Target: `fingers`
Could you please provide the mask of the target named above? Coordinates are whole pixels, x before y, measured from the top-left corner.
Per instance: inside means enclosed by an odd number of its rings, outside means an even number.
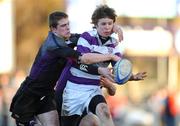
[[[137,81],[141,80],[145,80],[143,79],[148,76],[147,75],[146,73],[148,72],[140,72],[134,75],[133,76],[133,80]]]
[[[113,82],[114,82],[114,73],[113,75],[110,71],[109,73],[104,75],[105,79],[104,77],[103,80],[108,79]]]
[[[105,77],[100,77],[100,84],[104,86],[104,87],[108,87],[113,84],[113,81],[112,81]]]
[[[146,72],[142,72],[140,75],[139,77],[138,75],[139,79],[144,80],[145,77],[147,77]]]
[[[109,95],[113,96],[114,94],[115,96],[116,91],[116,87],[114,85],[114,83],[113,83],[108,79],[104,77],[101,77],[100,80],[100,84],[107,89]]]
[[[114,78],[110,75],[110,76],[105,77],[110,80],[112,82],[114,82]]]
[[[104,83],[104,77],[101,76],[100,79],[100,83]]]
[[[116,55],[110,55],[112,56],[112,60],[116,62],[120,60],[122,58]]]
[[[113,75],[114,70],[113,67],[110,67],[108,68],[111,73],[110,77],[111,76],[113,79],[114,77],[114,73]]]
[[[98,69],[100,74],[105,77],[112,81],[114,81],[114,75],[112,74],[112,70],[111,69],[113,68],[102,68],[100,69],[101,68]]]
[[[111,71],[113,70],[113,67],[110,67],[108,68],[110,72]]]
[[[105,77],[101,76],[100,79],[101,82],[104,83],[109,83],[111,80]]]
[[[116,24],[114,24],[113,28],[113,32],[115,32],[118,36],[119,41],[120,43],[123,39],[123,32],[120,26]]]
[[[141,75],[142,79],[143,78],[147,77],[147,72],[142,72]]]
[[[123,41],[123,35],[122,31],[118,32],[117,31],[119,42]]]

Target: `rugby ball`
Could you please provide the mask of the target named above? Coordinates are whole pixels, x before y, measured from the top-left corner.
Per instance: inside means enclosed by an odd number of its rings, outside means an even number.
[[[115,82],[120,85],[121,85],[127,82],[131,76],[132,74],[132,63],[127,59],[123,58],[118,61],[116,63],[113,68],[114,78]]]

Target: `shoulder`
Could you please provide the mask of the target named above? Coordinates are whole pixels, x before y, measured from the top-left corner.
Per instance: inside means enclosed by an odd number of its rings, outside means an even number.
[[[78,39],[79,39],[81,34],[76,34],[78,33],[74,34],[71,34],[70,38],[69,39],[70,42],[73,43],[77,43]]]
[[[92,31],[87,31],[83,33],[82,33],[80,37],[87,40],[88,41],[92,40],[92,39],[96,38],[97,32],[96,30],[90,30]]]
[[[56,37],[55,35],[53,39],[52,33],[51,36],[50,34],[44,42],[41,48],[41,51],[45,53],[45,52],[49,51],[47,52],[51,51],[49,52],[57,50],[58,48],[63,47],[61,43],[65,43],[63,42],[62,42],[56,38]]]

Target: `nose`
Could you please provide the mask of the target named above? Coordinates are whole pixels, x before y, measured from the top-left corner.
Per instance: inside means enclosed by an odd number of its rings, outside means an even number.
[[[70,29],[70,28],[69,24],[66,24],[66,28],[69,29]]]
[[[105,26],[106,31],[107,30],[111,29],[111,26],[107,24]]]
[[[108,24],[106,24],[105,27],[105,29],[108,29],[112,27]]]

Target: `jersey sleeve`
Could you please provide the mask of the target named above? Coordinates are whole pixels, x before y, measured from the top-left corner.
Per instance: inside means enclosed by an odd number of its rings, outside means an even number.
[[[78,63],[73,66],[78,69],[79,69],[84,72],[96,75],[99,75],[98,70],[98,66],[95,66],[90,64],[90,65],[79,63]]]
[[[57,47],[49,48],[48,51],[53,55],[57,56],[58,57],[65,58],[69,58],[73,60],[74,61],[78,61],[78,60],[81,55],[81,53],[72,49],[73,48],[62,46]]]

